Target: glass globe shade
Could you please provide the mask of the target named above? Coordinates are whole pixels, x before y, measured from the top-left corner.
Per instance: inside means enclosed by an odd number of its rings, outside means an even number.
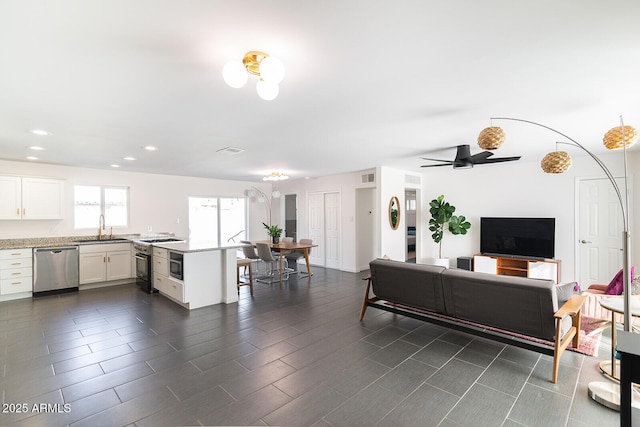
[[[248,197],[252,198],[256,196],[256,191],[253,189],[249,189],[245,191]]]
[[[272,197],[275,198],[279,198],[281,196],[281,192],[277,190],[276,190],[272,192]]]
[[[274,99],[278,96],[279,92],[279,85],[267,82],[261,79],[257,82],[256,88],[258,95],[263,99],[269,101]]]
[[[247,83],[248,79],[248,74],[244,66],[241,62],[237,61],[229,61],[224,65],[223,70],[223,79],[230,87],[235,88],[241,88]]]
[[[282,62],[277,58],[270,56],[260,61],[260,75],[262,79],[268,82],[275,84],[279,84],[283,80],[285,73],[284,66]]]

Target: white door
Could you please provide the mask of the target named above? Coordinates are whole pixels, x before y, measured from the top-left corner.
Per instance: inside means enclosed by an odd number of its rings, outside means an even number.
[[[309,195],[308,199],[309,203],[308,222],[309,220],[309,238],[318,246],[313,248],[309,256],[310,263],[321,266],[325,266],[325,257],[324,253],[325,249],[324,240],[324,193],[314,193]]]
[[[336,192],[331,193],[314,193],[309,195],[309,236],[317,246],[311,252],[309,258],[311,264],[333,268],[341,268],[341,254],[340,250],[341,246],[340,223],[340,194]]]
[[[621,208],[619,200],[611,182],[607,179],[584,179],[579,181],[579,224],[578,237],[580,272],[579,282],[584,290],[593,283],[608,284],[623,264],[622,243],[622,233],[623,229]],[[617,179],[618,184],[624,192],[624,183],[622,179]]]
[[[326,246],[325,253],[326,267],[339,269],[341,267],[340,242],[340,200],[339,193],[328,193],[324,195],[325,210],[324,208],[325,218],[325,238]]]

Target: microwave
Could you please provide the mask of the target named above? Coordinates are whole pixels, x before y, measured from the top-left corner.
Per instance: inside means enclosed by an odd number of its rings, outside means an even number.
[[[169,252],[169,270],[170,276],[174,278],[179,280],[183,280],[184,276],[184,271],[183,267],[184,255],[181,253],[173,252]]]

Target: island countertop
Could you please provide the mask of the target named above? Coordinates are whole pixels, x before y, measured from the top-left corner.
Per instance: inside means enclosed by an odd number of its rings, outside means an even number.
[[[188,240],[190,241],[174,242],[153,243],[154,247],[162,248],[173,251],[185,253],[195,252],[210,251],[232,249],[240,248],[245,245],[238,243],[234,243],[219,245],[215,242],[209,241],[196,241]]]

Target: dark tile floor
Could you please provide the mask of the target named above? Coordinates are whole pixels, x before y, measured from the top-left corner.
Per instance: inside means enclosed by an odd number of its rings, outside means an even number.
[[[567,351],[563,357],[558,384],[550,383],[551,361],[550,357],[485,340],[370,308],[363,322],[357,321],[365,284],[357,274],[315,268],[311,280],[291,278],[285,285],[256,283],[253,299],[243,286],[239,303],[187,311],[159,295],[145,295],[132,284],[54,296],[0,303],[0,387],[4,404],[0,416],[1,425],[48,426],[274,425],[296,426],[617,426],[619,414],[588,399],[587,382],[601,379],[596,367],[598,359]],[[605,343],[599,357],[607,357]]]

